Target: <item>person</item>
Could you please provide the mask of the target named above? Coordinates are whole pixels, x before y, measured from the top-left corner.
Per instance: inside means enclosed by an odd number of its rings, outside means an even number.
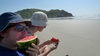
[[[20,39],[27,35],[27,31],[28,27],[26,25],[26,21],[24,21],[22,17],[19,15],[15,13],[11,12],[6,12],[0,15],[0,56],[37,56],[39,48],[38,49],[38,45],[37,47],[33,42],[31,45],[25,52],[27,53],[25,55],[23,51],[22,53],[19,48],[18,50],[18,46],[16,42]]]
[[[47,15],[43,12],[39,11],[35,12],[32,14],[31,20],[28,21],[30,22],[26,25],[29,26],[29,30],[32,35],[35,36],[35,33],[39,31],[40,32],[42,32],[45,27],[46,29],[46,27],[48,23],[48,19]],[[38,56],[48,56],[50,52],[56,49],[57,49],[59,42],[56,42],[52,47],[48,48],[48,45],[53,44],[51,43],[55,43],[50,40],[46,40],[48,41],[45,41],[41,44],[39,45],[40,55]],[[39,42],[39,41],[38,40],[38,42]]]

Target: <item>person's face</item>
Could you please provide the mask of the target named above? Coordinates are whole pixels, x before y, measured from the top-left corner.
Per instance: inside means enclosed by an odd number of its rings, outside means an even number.
[[[42,32],[45,27],[46,29],[46,26],[31,26],[30,29],[31,34],[32,33],[36,33],[37,31]]]
[[[46,29],[46,26],[37,26],[38,31],[41,32],[42,32],[45,27]]]
[[[17,46],[16,41],[17,41],[25,36],[26,36],[27,32],[24,27],[22,30],[17,29],[17,28],[21,28],[22,26],[26,26],[26,24],[24,23],[18,23],[18,26],[14,26],[9,28],[3,35],[4,39],[2,40],[7,42],[5,43],[13,46]],[[20,24],[20,27],[19,26]]]

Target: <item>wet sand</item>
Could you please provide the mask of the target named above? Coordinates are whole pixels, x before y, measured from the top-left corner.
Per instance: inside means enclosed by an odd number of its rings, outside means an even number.
[[[41,40],[42,43],[44,41],[51,38],[52,37],[56,37],[60,39],[60,41],[58,49],[55,50],[50,53],[50,56],[67,56],[65,55],[74,56],[100,56],[100,20],[49,20],[49,22],[47,28],[43,30],[44,31],[40,33],[38,32],[37,34],[38,36]]]

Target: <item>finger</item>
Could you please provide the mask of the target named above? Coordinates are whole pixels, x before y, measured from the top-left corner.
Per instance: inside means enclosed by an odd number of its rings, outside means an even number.
[[[58,43],[57,41],[56,46],[58,46],[59,42]]]
[[[36,52],[33,52],[28,50],[26,50],[26,54],[27,52],[29,56],[35,56],[39,53]]]
[[[27,50],[35,52],[38,52],[39,49],[31,48],[33,47],[28,47],[28,49]]]
[[[31,47],[35,49],[39,49],[39,47],[37,46],[33,43],[32,42]]]
[[[28,50],[32,52],[38,52],[36,53],[40,54],[39,48],[37,49],[30,47],[26,50]]]
[[[33,52],[29,50],[26,50],[27,53],[38,53],[35,51]]]
[[[54,42],[50,40],[48,40],[44,42],[48,44],[46,45],[52,44]]]
[[[55,42],[55,46],[58,47],[59,43],[58,41],[56,44]]]

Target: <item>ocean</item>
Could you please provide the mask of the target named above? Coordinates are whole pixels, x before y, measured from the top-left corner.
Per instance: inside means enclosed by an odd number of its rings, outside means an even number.
[[[74,56],[100,56],[100,27],[99,23],[100,25],[100,20],[99,18],[89,19],[90,18],[86,19],[87,18],[83,19],[79,18],[78,19],[74,18],[76,19],[72,19],[56,20],[49,20],[48,22],[48,26],[42,31],[44,32],[40,32],[36,33],[40,39],[41,43],[53,37],[59,38],[60,41],[59,44],[58,48],[50,53],[49,55],[52,56],[67,56],[65,55]]]

